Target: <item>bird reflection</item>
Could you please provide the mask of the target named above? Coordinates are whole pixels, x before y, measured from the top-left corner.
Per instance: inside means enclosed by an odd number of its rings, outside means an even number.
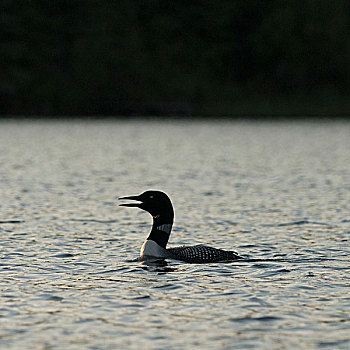
[[[153,272],[157,272],[161,274],[164,274],[170,272],[176,271],[176,268],[172,267],[169,266],[167,261],[165,259],[155,258],[149,258],[151,259],[143,260],[141,262],[141,268],[144,270]]]

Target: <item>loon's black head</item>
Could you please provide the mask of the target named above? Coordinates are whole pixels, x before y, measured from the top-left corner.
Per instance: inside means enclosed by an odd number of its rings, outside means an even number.
[[[174,216],[172,204],[168,196],[164,192],[152,190],[149,190],[137,196],[131,196],[121,197],[118,199],[127,200],[134,200],[140,203],[130,203],[120,204],[120,206],[133,207],[137,207],[148,212],[155,218],[162,218],[164,222],[172,221]]]
[[[153,223],[151,231],[146,241],[142,249],[141,255],[154,255],[153,249],[145,245],[147,241],[153,241],[161,247],[165,249],[170,235],[173,222],[174,214],[172,204],[168,196],[163,192],[159,191],[149,190],[137,196],[132,196],[122,197],[118,199],[127,200],[138,201],[138,203],[128,203],[120,204],[121,206],[132,207],[137,207],[150,213],[153,218]],[[147,250],[151,249],[151,253]]]

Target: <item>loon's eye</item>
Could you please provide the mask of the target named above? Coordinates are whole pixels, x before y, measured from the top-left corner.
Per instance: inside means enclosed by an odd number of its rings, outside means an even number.
[[[149,198],[152,199],[155,197],[152,195],[150,195]]]

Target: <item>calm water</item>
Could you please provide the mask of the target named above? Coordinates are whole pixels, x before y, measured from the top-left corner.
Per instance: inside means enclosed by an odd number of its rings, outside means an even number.
[[[52,122],[0,122],[0,258],[0,347],[8,349],[341,349],[350,349],[350,122],[178,122],[174,121]],[[176,214],[170,245],[205,243],[220,248],[236,250],[247,258],[243,261],[223,264],[191,264],[169,261],[167,266],[149,266],[133,261],[150,229],[151,219],[148,214],[133,208],[118,207],[117,196],[138,194],[147,189],[160,189],[171,195]]]

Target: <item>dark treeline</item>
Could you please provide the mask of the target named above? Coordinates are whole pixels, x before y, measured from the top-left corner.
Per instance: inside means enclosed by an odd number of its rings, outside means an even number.
[[[55,0],[2,0],[0,31],[1,38],[0,55],[0,92],[1,114],[98,115],[158,114],[175,114],[304,113],[349,113],[350,71],[350,0],[223,0],[219,1],[115,0]]]

